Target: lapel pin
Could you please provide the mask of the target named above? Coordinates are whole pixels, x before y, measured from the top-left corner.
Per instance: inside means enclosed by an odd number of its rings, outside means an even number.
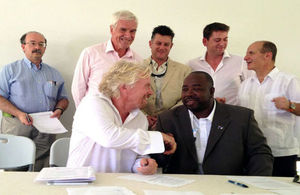
[[[222,130],[223,130],[223,126],[220,126],[220,124],[217,128],[217,129]]]

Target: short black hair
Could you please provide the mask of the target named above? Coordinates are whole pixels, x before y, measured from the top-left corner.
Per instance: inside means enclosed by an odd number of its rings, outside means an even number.
[[[45,40],[46,45],[47,44],[47,40],[43,34],[39,32],[35,31],[30,31],[26,33],[21,36],[20,41],[21,44],[25,44],[26,36],[31,33],[37,33],[43,36]]]
[[[190,73],[191,74],[195,74],[200,76],[201,75],[205,76],[205,77],[209,84],[211,84],[211,88],[212,87],[214,86],[214,82],[212,78],[207,72],[201,71],[195,71]]]
[[[155,27],[152,32],[151,41],[154,38],[155,34],[159,34],[165,36],[171,36],[171,39],[172,41],[175,35],[171,28],[165,25],[160,25],[156,27]]]
[[[209,24],[204,28],[203,33],[203,37],[207,39],[208,41],[211,36],[213,32],[218,31],[223,31],[228,32],[230,29],[231,28],[227,25],[222,23],[215,22],[210,24]]]
[[[275,44],[273,42],[267,41],[262,41],[263,43],[262,47],[260,51],[262,53],[271,52],[272,54],[272,61],[276,62],[275,61],[277,52],[277,48]]]

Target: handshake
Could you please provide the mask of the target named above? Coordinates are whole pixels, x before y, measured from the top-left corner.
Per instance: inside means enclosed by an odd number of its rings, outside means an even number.
[[[161,133],[162,134],[165,148],[165,150],[164,154],[168,155],[173,154],[176,150],[177,145],[174,138],[172,134],[168,133],[169,134]]]

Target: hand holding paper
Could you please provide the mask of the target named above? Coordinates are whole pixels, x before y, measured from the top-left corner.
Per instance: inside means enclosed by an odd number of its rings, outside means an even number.
[[[50,118],[50,116],[54,113],[51,111],[49,112],[44,112],[28,114],[32,117],[33,121],[33,126],[41,132],[43,133],[54,134],[64,133],[68,131],[65,128],[57,118]]]

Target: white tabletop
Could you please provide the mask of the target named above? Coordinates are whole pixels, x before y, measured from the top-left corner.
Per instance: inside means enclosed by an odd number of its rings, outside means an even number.
[[[268,191],[249,185],[249,188],[243,188],[239,186],[228,183],[228,178],[225,176],[203,175],[167,175],[169,176],[180,177],[190,179],[194,179],[196,182],[179,187],[172,188],[158,185],[154,185],[141,182],[127,180],[118,178],[118,176],[128,175],[131,173],[98,173],[96,176],[96,181],[92,184],[87,185],[83,187],[96,186],[122,186],[127,188],[133,192],[138,195],[144,195],[143,190],[158,190],[181,191],[199,191],[204,194],[211,195],[218,195],[222,193],[268,193]],[[43,183],[39,183],[33,182],[38,173],[36,172],[0,172],[0,195],[8,195],[12,194],[15,195],[45,195],[49,194],[54,195],[66,195],[67,193],[66,188],[81,187],[84,186],[59,186],[47,185]],[[292,183],[292,178],[276,178],[276,179]]]

